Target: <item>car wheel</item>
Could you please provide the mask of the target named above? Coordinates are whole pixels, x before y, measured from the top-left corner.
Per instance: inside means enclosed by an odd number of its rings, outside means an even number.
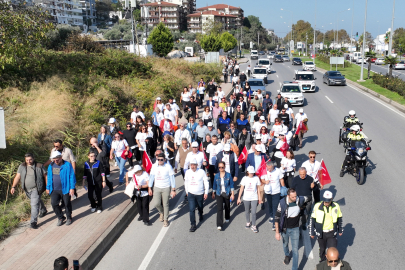
[[[327,82],[328,87],[329,86],[331,85],[329,79]]]

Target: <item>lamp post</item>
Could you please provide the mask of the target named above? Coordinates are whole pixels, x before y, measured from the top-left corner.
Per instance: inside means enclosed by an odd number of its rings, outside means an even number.
[[[352,20],[351,29],[350,44],[349,57],[350,55],[350,62],[352,62],[352,55],[354,55],[350,53],[352,50],[352,44],[353,32],[353,28],[354,12],[354,0],[353,0],[352,9],[353,7],[352,12]]]
[[[342,11],[337,14],[337,30],[336,28],[337,32],[337,36],[336,40],[339,44],[338,35],[338,30],[339,32],[338,27],[338,21],[339,23],[338,19],[338,15],[341,13],[345,12],[346,11],[350,11],[350,7],[349,9]]]
[[[291,48],[290,44],[291,46],[292,34],[292,30],[293,32],[292,26],[293,16],[293,12],[289,10],[284,10],[286,9],[281,8],[282,11],[286,11],[291,12],[291,34],[290,32],[291,37],[289,43],[289,56],[291,59]]]
[[[365,81],[363,80],[364,66],[364,56],[365,48],[366,30],[367,12],[367,6],[368,0],[366,0],[365,5],[365,11],[364,28],[363,36],[362,53],[362,62],[361,69],[360,80],[358,81]]]
[[[390,35],[389,40],[388,55],[389,57],[392,53],[392,40],[393,34],[394,28],[393,30],[394,25],[394,21],[395,7],[395,0],[393,2],[393,8],[392,19]],[[389,69],[389,65],[387,65],[388,71]]]
[[[315,2],[315,16],[314,31],[313,47],[314,52],[313,61],[315,66],[316,50],[316,12],[317,4],[317,0]]]

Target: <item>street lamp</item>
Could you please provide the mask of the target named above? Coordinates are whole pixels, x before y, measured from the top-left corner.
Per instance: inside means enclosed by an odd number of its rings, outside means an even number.
[[[282,11],[286,11],[291,12],[291,35],[290,33],[291,37],[289,44],[290,45],[292,38],[292,26],[293,16],[293,12],[289,10],[284,10],[286,9],[281,8]],[[289,56],[291,59],[291,46],[289,46]]]
[[[338,24],[339,20],[338,22],[338,15],[341,13],[345,12],[346,11],[350,11],[350,7],[349,9],[341,11],[341,12],[338,12],[336,16],[337,16],[336,18],[337,24],[337,35],[336,40],[339,44],[338,35],[338,30],[339,32],[338,28]]]
[[[368,0],[366,0],[365,5],[365,11],[364,28],[363,36],[362,53],[362,62],[361,69],[360,80],[358,81],[365,81],[363,80],[364,62],[364,58],[365,46],[366,30],[367,12],[367,6]]]
[[[314,31],[313,47],[314,52],[313,61],[315,66],[316,50],[316,46],[315,48],[316,44],[316,16],[317,0],[315,2],[315,16]]]
[[[395,7],[395,0],[393,2],[393,9],[392,18],[391,29],[390,34],[389,41],[388,56],[390,56],[392,52],[392,39],[394,28],[393,30],[394,25],[394,21]],[[389,65],[387,65],[388,71],[389,69]]]

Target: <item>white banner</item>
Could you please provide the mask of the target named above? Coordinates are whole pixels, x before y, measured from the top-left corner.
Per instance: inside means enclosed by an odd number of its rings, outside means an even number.
[[[301,42],[297,42],[297,49],[302,49],[303,47],[303,43]]]

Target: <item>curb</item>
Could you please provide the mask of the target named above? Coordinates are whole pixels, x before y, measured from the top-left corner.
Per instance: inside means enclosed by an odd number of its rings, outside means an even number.
[[[359,84],[348,79],[346,79],[347,83],[348,84],[355,87],[364,92],[368,93],[377,98],[392,106],[403,113],[405,113],[405,106],[398,103],[380,94],[379,94],[372,90]],[[317,71],[324,72],[328,71],[327,70],[320,68],[317,67]]]
[[[81,263],[82,269],[94,269],[98,263],[109,250],[115,242],[121,235],[132,221],[138,213],[137,207],[135,203],[130,202],[128,206],[124,210],[113,222],[106,230],[94,243],[79,259]]]

